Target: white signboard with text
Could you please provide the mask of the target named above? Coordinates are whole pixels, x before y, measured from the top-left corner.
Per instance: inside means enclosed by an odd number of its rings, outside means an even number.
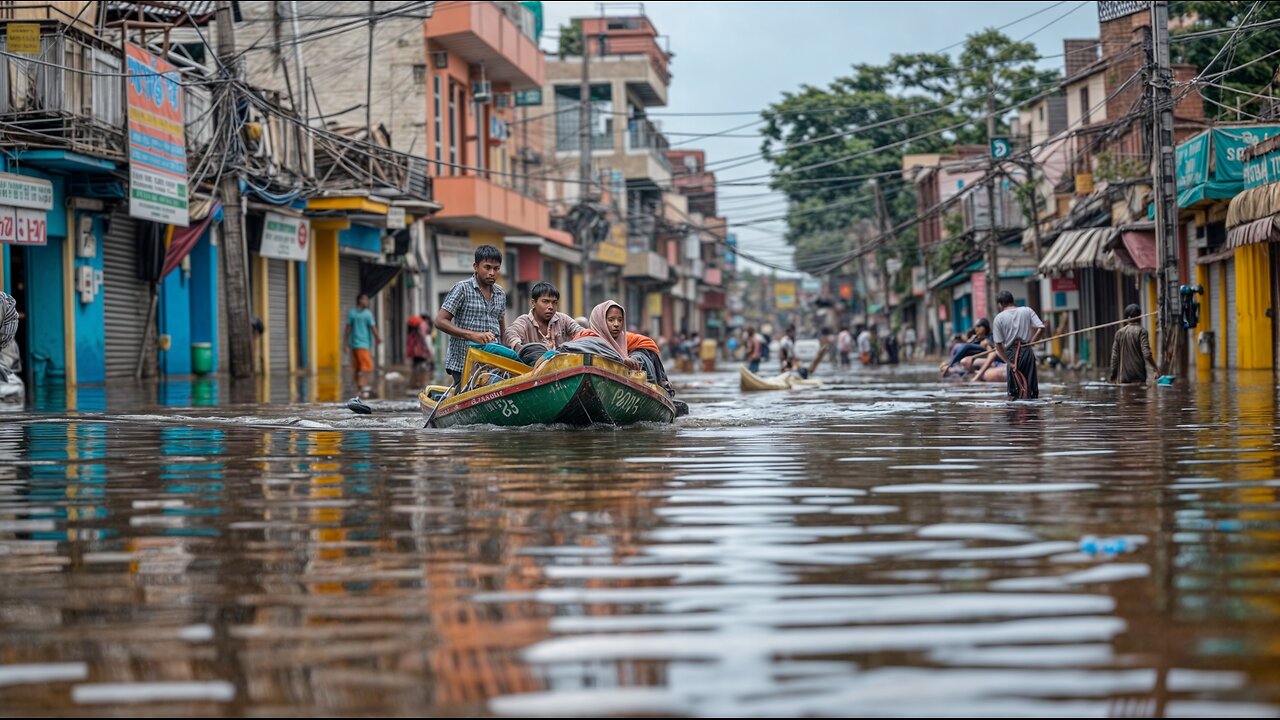
[[[305,262],[308,258],[309,234],[309,223],[306,219],[268,212],[264,220],[262,240],[259,254],[264,257]]]
[[[47,180],[0,172],[0,243],[24,245],[45,245],[47,241],[47,211],[53,208],[53,184]]]

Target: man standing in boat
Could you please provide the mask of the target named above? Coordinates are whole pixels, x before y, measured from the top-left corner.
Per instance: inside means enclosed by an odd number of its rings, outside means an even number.
[[[467,342],[483,345],[497,341],[506,334],[505,319],[506,293],[496,281],[503,261],[500,251],[492,245],[482,245],[475,251],[472,277],[457,283],[447,295],[436,317],[435,326],[450,336],[445,369],[452,378],[454,384],[460,386],[467,350]]]
[[[531,305],[530,311],[515,319],[505,332],[503,338],[505,344],[519,354],[526,345],[541,345],[547,350],[553,350],[572,339],[576,334],[584,329],[571,316],[558,311],[561,294],[553,284],[544,281],[534,285],[530,293]]]

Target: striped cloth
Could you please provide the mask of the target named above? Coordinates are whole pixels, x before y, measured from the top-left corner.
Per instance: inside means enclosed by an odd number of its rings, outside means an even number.
[[[0,350],[9,345],[13,340],[16,334],[18,325],[18,315],[15,299],[0,290]]]

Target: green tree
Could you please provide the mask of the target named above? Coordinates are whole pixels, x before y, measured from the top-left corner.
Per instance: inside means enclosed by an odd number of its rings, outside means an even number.
[[[1171,45],[1172,62],[1190,64],[1199,70],[1208,68],[1207,73],[1212,74],[1240,67],[1216,82],[1246,93],[1265,94],[1268,88],[1273,88],[1278,64],[1274,57],[1245,66],[1280,47],[1280,27],[1243,29],[1233,38],[1230,32],[1176,42]],[[1170,3],[1170,16],[1182,20],[1171,34],[1178,35],[1209,30],[1232,28],[1247,19],[1248,24],[1280,20],[1280,3],[1229,1],[1182,1]],[[1235,120],[1238,102],[1244,120],[1261,113],[1271,101],[1208,85],[1199,90],[1210,102],[1206,104],[1206,113],[1210,119]],[[1219,56],[1220,51],[1230,40],[1231,46]]]
[[[982,121],[958,131],[958,139],[962,142],[985,145],[987,140],[985,122],[989,109],[988,99],[993,96],[995,109],[1005,111],[996,116],[995,129],[997,135],[1007,134],[1010,128],[1009,119],[1014,113],[1010,108],[1023,104],[1039,94],[1051,88],[1061,77],[1057,71],[1040,70],[1034,65],[1038,55],[1033,44],[1026,42],[1014,42],[996,30],[985,30],[968,37],[959,58],[957,88],[965,115]]]
[[[572,20],[570,24],[560,26],[559,31],[558,54],[561,58],[583,56],[583,36],[581,20]]]
[[[798,91],[789,92],[763,112],[762,152],[774,171],[770,186],[786,195],[789,202],[785,238],[795,249],[796,266],[808,272],[826,267],[839,252],[834,242],[859,220],[875,220],[877,210],[865,177],[881,173],[891,227],[917,215],[914,187],[895,176],[904,154],[942,152],[956,145],[986,141],[987,96],[993,91],[997,108],[1010,108],[1047,89],[1057,78],[1057,73],[1036,69],[1034,45],[1015,42],[997,31],[987,30],[970,36],[956,60],[939,53],[893,54],[884,65],[859,64],[824,87],[804,85]],[[894,255],[907,264],[917,260],[916,232],[912,227],[896,234],[898,242],[879,251],[879,263]],[[1012,111],[997,118],[997,131],[1006,132]]]

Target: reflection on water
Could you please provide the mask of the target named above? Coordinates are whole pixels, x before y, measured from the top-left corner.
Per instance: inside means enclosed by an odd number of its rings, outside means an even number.
[[[693,414],[673,428],[422,431],[408,401],[378,403],[375,415],[357,418],[334,404],[341,386],[305,381],[238,387],[211,380],[170,384],[131,399],[90,389],[54,399],[0,426],[0,704],[7,714],[324,714],[1073,715],[1263,715],[1280,711],[1280,547],[1275,390],[1270,375],[1186,389],[1137,390],[1088,385],[1056,386],[1041,403],[1007,405],[994,387],[940,386],[925,372],[881,370],[839,378],[819,392],[741,396],[730,373],[684,379]],[[1125,538],[1110,554],[1085,538]]]

